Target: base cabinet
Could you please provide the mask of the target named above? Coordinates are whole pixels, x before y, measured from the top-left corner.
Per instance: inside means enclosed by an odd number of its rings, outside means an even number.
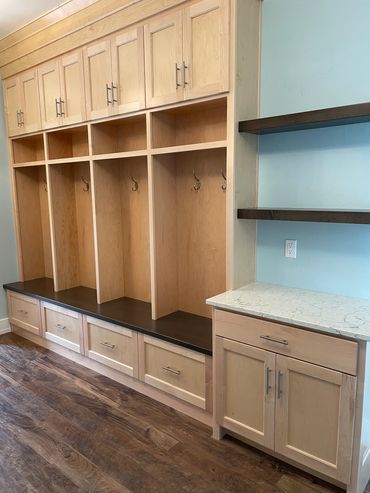
[[[46,302],[41,302],[41,312],[44,335],[46,339],[61,345],[75,352],[81,353],[83,337],[82,336],[82,315],[74,311],[63,308]]]
[[[219,437],[222,431],[228,430],[241,436],[309,469],[346,485],[350,484],[355,417],[355,409],[357,377],[338,371],[250,345],[232,340],[216,334],[225,332],[225,326],[218,328],[216,315],[215,333],[216,349],[214,372],[214,399],[216,408],[214,419],[214,436]],[[285,347],[287,352],[291,352],[289,339],[278,339],[272,331],[273,328],[269,322],[269,340],[274,340]],[[233,337],[231,324],[229,337]]]

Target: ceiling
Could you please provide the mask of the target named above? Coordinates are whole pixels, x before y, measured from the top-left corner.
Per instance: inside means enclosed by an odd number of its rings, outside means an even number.
[[[19,28],[43,14],[64,3],[67,0],[0,0],[0,38],[3,37]]]

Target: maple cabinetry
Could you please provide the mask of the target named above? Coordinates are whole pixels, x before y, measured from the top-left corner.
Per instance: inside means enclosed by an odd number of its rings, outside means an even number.
[[[37,70],[30,70],[14,78],[8,79],[4,82],[4,91],[5,109],[7,120],[8,134],[11,136],[37,131],[41,129],[39,97]]]
[[[149,107],[222,92],[228,90],[229,64],[229,5],[228,0],[204,0],[183,10],[167,16],[162,16],[147,24],[145,28],[146,78],[147,103]]]
[[[138,110],[145,107],[144,72],[144,59],[143,28],[139,27],[130,31],[120,33],[111,38],[100,41],[84,48],[84,65],[86,85],[87,109],[87,118],[91,119]]]
[[[73,53],[67,54],[42,66],[38,70],[42,128],[46,129],[64,125],[82,122],[86,119],[84,88],[84,82],[82,56],[82,51],[79,50]]]

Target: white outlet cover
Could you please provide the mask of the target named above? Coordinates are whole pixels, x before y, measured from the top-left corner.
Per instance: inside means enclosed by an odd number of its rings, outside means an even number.
[[[297,256],[297,240],[290,239],[286,239],[288,240],[285,240],[285,257],[290,258],[296,258]]]

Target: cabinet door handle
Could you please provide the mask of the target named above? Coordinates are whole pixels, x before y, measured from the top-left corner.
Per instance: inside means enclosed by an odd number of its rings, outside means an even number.
[[[107,106],[110,106],[108,105],[113,104],[111,98],[110,100],[109,91],[112,91],[112,89],[106,82],[106,94]]]
[[[279,371],[278,372],[278,381],[277,396],[279,400],[281,396],[283,394],[282,385],[282,381],[283,373]]]
[[[118,102],[118,94],[117,87],[112,81],[111,85],[112,97],[112,104],[114,105],[115,102]],[[116,89],[116,98],[115,96],[115,92],[114,92]]]
[[[67,329],[67,326],[63,325],[59,323],[58,322],[57,327],[58,329],[63,330]]]
[[[176,86],[176,91],[181,85],[179,81],[179,73],[181,69],[179,67],[177,61],[175,64]]]
[[[260,337],[261,339],[280,344],[287,346],[289,344],[287,340],[283,339],[277,339],[272,337],[268,335],[261,335]]]
[[[25,124],[24,117],[24,113],[21,109],[20,111],[21,123],[20,121],[21,126],[24,126]]]
[[[65,102],[60,96],[59,100],[60,110],[60,116],[65,116],[64,107]]]
[[[181,371],[177,369],[174,369],[169,366],[165,366],[167,367],[162,367],[162,370],[179,376],[181,373]]]
[[[266,370],[266,394],[267,396],[269,394],[269,390],[273,387],[270,384],[270,375],[272,372],[272,370],[271,369],[267,367]]]
[[[111,349],[115,349],[116,345],[115,344],[111,344],[107,342],[101,342],[100,344],[105,347],[107,347]]]
[[[189,67],[190,66],[186,65],[185,61],[183,61],[183,85],[185,89],[188,84],[188,83],[186,79],[186,71]]]
[[[18,109],[16,113],[17,115],[17,126],[20,127],[20,112]]]
[[[58,106],[59,102],[57,98],[55,98],[56,112],[56,117],[57,117],[61,116],[59,110]]]

